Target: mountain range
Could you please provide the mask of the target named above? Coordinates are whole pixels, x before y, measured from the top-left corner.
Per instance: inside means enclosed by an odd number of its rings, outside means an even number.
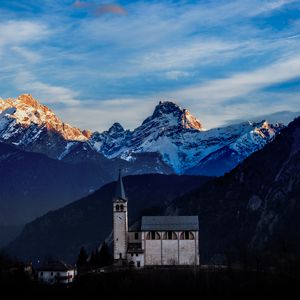
[[[125,161],[139,164],[146,158],[151,160],[148,165],[153,164],[151,171],[157,173],[173,172],[179,174],[221,175],[230,170],[252,153],[260,149],[270,141],[284,126],[278,123],[270,124],[265,120],[257,122],[246,122],[208,130],[204,129],[202,123],[187,110],[172,102],[161,102],[156,106],[152,115],[145,119],[143,123],[132,131],[126,130],[118,123],[114,123],[109,130],[102,132],[93,132],[76,128],[63,122],[54,114],[52,110],[41,104],[30,95],[22,95],[15,99],[0,100],[0,141],[14,145],[21,149],[32,152],[42,153],[54,159],[75,163],[84,162],[102,163],[105,159],[119,159],[126,165]]]
[[[121,166],[125,175],[158,173],[163,174],[180,174],[214,176],[221,176],[232,169],[250,155],[264,147],[278,135],[285,126],[277,122],[269,123],[265,120],[232,124],[224,127],[205,130],[203,124],[187,110],[170,101],[159,102],[152,115],[147,118],[135,130],[126,130],[118,123],[114,123],[108,130],[101,132],[93,132],[76,128],[60,120],[51,109],[41,104],[29,94],[24,94],[15,99],[0,100],[0,173],[1,177],[0,188],[0,226],[6,229],[10,226],[21,225],[51,210],[61,207],[93,192],[105,184],[114,180]],[[280,114],[272,116],[272,120],[280,119]],[[289,114],[285,112],[284,116],[286,120]]]
[[[202,263],[226,263],[230,261],[241,261],[252,255],[257,259],[265,253],[285,255],[300,255],[300,133],[300,117],[292,122],[277,135],[275,139],[262,149],[252,154],[230,172],[221,177],[212,178],[192,176],[158,175],[142,175],[126,177],[124,181],[129,202],[129,224],[133,225],[142,215],[198,215],[200,224],[200,251]],[[81,245],[90,250],[94,248],[104,239],[108,239],[112,229],[112,198],[114,194],[115,183],[105,186],[91,195],[56,211],[51,212],[26,225],[23,231],[16,240],[9,245],[8,251],[27,259],[37,259],[44,255],[50,254],[73,260]]]
[[[229,173],[222,177],[214,179],[201,187],[184,196],[177,199],[168,207],[166,214],[172,214],[186,215],[195,214],[199,215],[200,225],[201,254],[204,261],[210,262],[217,257],[226,257],[230,254],[241,259],[250,253],[257,256],[267,252],[282,258],[287,255],[291,257],[300,256],[300,120],[300,116],[292,122],[270,143],[250,156]]]

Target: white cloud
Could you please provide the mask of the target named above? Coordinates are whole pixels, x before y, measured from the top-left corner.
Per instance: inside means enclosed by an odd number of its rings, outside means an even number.
[[[228,55],[232,56],[232,52],[242,46],[240,45],[242,44],[230,42],[224,42],[220,40],[216,40],[202,39],[202,40],[190,42],[183,45],[175,45],[160,49],[160,51],[155,50],[135,60],[132,62],[143,70],[150,71],[163,70],[183,67],[188,68],[193,66],[196,64],[207,64],[221,59],[224,61]]]
[[[189,77],[191,74],[188,72],[177,70],[173,70],[175,71],[169,71],[165,73],[166,78],[170,80],[177,80],[181,78]]]
[[[41,55],[33,51],[27,49],[23,47],[17,46],[15,46],[11,48],[14,51],[18,54],[23,58],[24,58],[30,63],[36,63],[40,61],[41,61],[42,57]]]
[[[260,8],[260,10],[258,10],[258,13],[262,13],[271,11],[279,9],[283,6],[293,3],[297,2],[297,0],[274,0],[276,1],[271,1],[263,3],[261,4],[263,5],[259,6]]]
[[[229,99],[240,97],[272,85],[288,81],[298,77],[300,77],[300,55],[286,58],[264,67],[248,72],[240,72],[232,75],[226,78],[212,80],[199,85],[197,85],[179,90],[170,95],[183,99],[195,100],[198,101],[217,104],[218,103],[222,103]]]
[[[44,38],[49,35],[49,31],[47,26],[45,24],[32,21],[24,21],[10,20],[0,24],[0,46],[9,45],[17,45],[23,43],[31,43]]]
[[[4,21],[0,25],[1,90],[14,94],[16,90],[30,93],[59,110],[69,123],[85,128],[105,129],[115,121],[119,121],[129,128],[134,128],[151,113],[158,102],[153,96],[168,99],[172,97],[180,100],[183,107],[187,108],[204,122],[207,128],[234,117],[259,108],[259,104],[249,97],[260,99],[259,91],[266,87],[299,77],[299,58],[296,54],[299,49],[298,33],[299,26],[276,32],[269,26],[263,28],[255,25],[251,18],[258,15],[268,15],[294,1],[274,0],[255,0],[251,1],[225,0],[199,1],[193,4],[188,1],[179,2],[167,1],[142,1],[132,2],[125,6],[129,14],[117,17],[106,15],[101,18],[73,18],[70,13],[71,7],[66,7],[65,1],[56,1],[46,0],[41,7],[41,16],[38,22],[35,15],[30,21],[28,7],[26,18]],[[166,93],[160,92],[172,83],[165,80],[178,80],[178,85],[187,82],[190,78],[194,83],[198,78],[199,84]],[[242,71],[249,68],[248,58],[253,64],[277,62],[248,72]],[[277,103],[263,109],[281,109]],[[229,104],[229,100],[238,98],[238,103]],[[283,36],[290,36],[289,40],[277,40]],[[99,101],[87,101],[85,97],[99,99]],[[138,100],[138,94],[148,95]],[[67,82],[72,88],[65,87],[63,82]],[[34,6],[36,1],[29,0]],[[266,60],[260,58],[268,55]],[[112,97],[120,97],[112,101]],[[291,99],[285,102],[291,103]]]
[[[86,100],[76,107],[65,107],[57,111],[59,116],[65,121],[78,127],[95,131],[102,131],[106,130],[115,122],[119,122],[127,129],[133,129],[139,125],[147,117],[151,115],[156,104],[158,104],[158,100],[152,99],[139,99],[119,98],[121,99],[94,100],[90,101]]]
[[[85,101],[76,107],[64,107],[57,110],[58,115],[65,121],[82,129],[89,129],[95,131],[103,131],[108,129],[114,122],[118,122],[122,124],[124,128],[132,130],[141,124],[146,118],[152,114],[156,105],[162,100],[174,101],[182,107],[187,109],[196,117],[200,120],[206,129],[224,126],[224,124],[232,123],[237,117],[240,119],[235,122],[250,120],[259,115],[276,113],[282,111],[299,111],[300,93],[276,93],[266,92],[264,93],[255,93],[247,96],[244,102],[233,103],[229,103],[221,105],[209,104],[201,104],[190,101],[186,101],[182,99],[174,100],[174,98],[168,98],[161,95],[155,98],[145,97],[147,98],[125,98],[102,100]],[[269,105],[271,99],[277,102]]]
[[[247,1],[235,0],[227,1],[221,0],[211,1],[212,2],[196,5],[195,9],[190,12],[190,15],[197,19],[197,15],[200,21],[204,26],[209,25],[219,25],[223,23],[233,19],[250,18],[258,15],[271,13],[275,10],[279,9],[286,5],[297,2],[297,0],[255,0]]]
[[[18,90],[22,93],[29,93],[40,99],[42,103],[49,104],[56,104],[58,103],[71,106],[77,105],[81,102],[76,98],[80,95],[76,91],[60,86],[53,85],[45,83],[36,78],[29,72],[24,71],[18,73],[14,81]]]

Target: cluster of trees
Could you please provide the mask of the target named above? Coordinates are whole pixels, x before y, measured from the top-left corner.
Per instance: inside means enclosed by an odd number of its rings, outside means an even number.
[[[77,260],[77,268],[79,273],[84,272],[88,270],[100,268],[102,267],[111,265],[113,262],[113,258],[106,243],[104,241],[101,246],[100,250],[96,249],[90,254],[90,257],[87,253],[87,252],[84,247],[82,247],[79,253]]]

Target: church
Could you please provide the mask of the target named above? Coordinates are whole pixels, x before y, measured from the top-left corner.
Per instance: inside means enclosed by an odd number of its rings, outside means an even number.
[[[139,225],[128,228],[128,200],[126,196],[121,173],[120,171],[116,189],[115,197],[113,199],[113,237],[114,259],[115,265],[124,266],[133,266],[139,268],[149,266],[185,266],[189,265],[192,266],[199,265],[199,227],[198,216],[143,216]]]

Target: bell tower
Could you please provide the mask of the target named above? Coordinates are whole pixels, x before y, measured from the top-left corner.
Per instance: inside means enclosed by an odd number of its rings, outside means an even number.
[[[119,170],[119,175],[117,183],[115,195],[113,199],[113,234],[114,258],[115,262],[126,259],[127,249],[128,227],[127,200],[123,183],[121,170]]]

